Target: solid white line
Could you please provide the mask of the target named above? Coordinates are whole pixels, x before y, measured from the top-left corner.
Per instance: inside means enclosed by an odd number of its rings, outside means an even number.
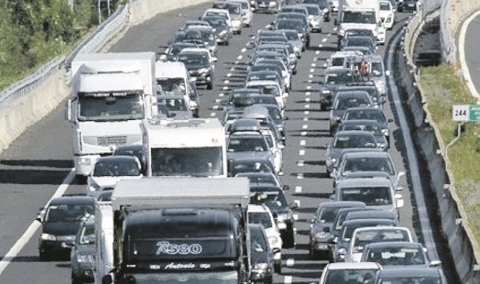
[[[479,15],[480,15],[480,11],[478,11],[475,13],[466,20],[462,25],[459,37],[459,48],[458,48],[461,66],[461,68],[463,72],[464,79],[466,82],[468,88],[473,96],[478,100],[480,99],[480,96],[473,83],[471,77],[468,66],[466,62],[465,53],[465,38],[467,29],[470,23]]]
[[[6,268],[13,260],[34,235],[37,230],[42,226],[38,221],[33,221],[21,237],[17,241],[7,253],[0,262],[0,276]],[[53,198],[59,197],[63,195],[67,189],[69,185],[73,180],[75,176],[75,170],[73,167],[70,172],[62,182],[62,183],[57,189],[45,206],[46,208]]]

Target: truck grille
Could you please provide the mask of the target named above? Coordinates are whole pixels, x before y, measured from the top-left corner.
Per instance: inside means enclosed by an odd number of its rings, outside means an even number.
[[[101,146],[118,145],[122,145],[127,143],[127,136],[106,136],[104,137],[98,137],[97,140],[97,145]]]

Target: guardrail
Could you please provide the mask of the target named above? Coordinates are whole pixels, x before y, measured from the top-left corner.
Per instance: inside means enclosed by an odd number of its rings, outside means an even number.
[[[0,93],[0,130],[3,134],[0,138],[0,152],[4,149],[31,125],[40,120],[57,107],[70,93],[69,87],[70,75],[66,73],[76,55],[80,53],[99,52],[118,38],[122,32],[134,25],[140,24],[161,13],[176,9],[208,2],[213,0],[129,0],[128,4],[121,6],[89,36],[83,41],[67,56],[55,58],[41,67],[28,77],[11,85]]]
[[[400,73],[399,82],[406,90],[407,97],[404,98],[412,118],[412,127],[419,151],[426,162],[430,178],[430,192],[437,201],[438,221],[441,225],[442,234],[448,239],[448,246],[453,259],[453,263],[462,283],[480,283],[478,264],[479,249],[468,227],[462,223],[462,218],[468,216],[455,193],[453,176],[449,171],[448,160],[440,154],[445,152],[445,146],[441,140],[437,127],[429,122],[433,121],[427,107],[428,101],[423,96],[422,86],[418,83],[417,68],[412,59],[417,38],[425,24],[434,19],[440,17],[441,27],[442,56],[444,60],[452,64],[456,64],[457,56],[456,37],[462,22],[472,13],[480,8],[480,1],[476,0],[461,1],[457,0],[448,0],[442,2],[438,9],[433,11],[420,10],[410,21],[405,30],[403,46],[403,54],[399,53],[397,57],[397,65]]]

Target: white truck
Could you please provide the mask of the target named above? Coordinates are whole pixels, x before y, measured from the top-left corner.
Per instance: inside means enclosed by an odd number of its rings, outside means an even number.
[[[380,5],[379,0],[339,0],[338,17],[336,20],[337,25],[339,25],[338,30],[338,40],[340,42],[344,35],[346,30],[351,29],[368,29],[372,31],[373,35],[377,38],[377,42],[381,44],[385,43],[385,27],[380,16]]]
[[[113,234],[113,212],[111,202],[104,201],[95,203],[95,259],[94,272],[94,283],[101,284],[103,276],[109,274],[114,267],[113,252],[113,243],[114,239]]]
[[[141,126],[143,137],[143,152],[146,162],[146,176],[175,176],[204,177],[227,177],[227,161],[225,131],[223,125],[215,118],[207,119],[169,120],[144,120]]]
[[[155,52],[134,52],[130,53],[113,53],[81,54],[76,57],[71,64],[72,83],[72,96],[67,102],[66,117],[72,124],[73,129],[74,163],[77,176],[84,177],[90,173],[96,160],[100,156],[110,154],[116,146],[131,144],[141,144],[141,137],[140,124],[142,120],[156,116],[157,110],[156,105]]]
[[[112,194],[112,202],[114,229],[114,270],[102,278],[102,284],[117,283],[134,283],[138,284],[157,283],[186,283],[209,284],[213,283],[240,284],[248,283],[250,272],[250,235],[248,229],[248,217],[247,210],[250,199],[249,180],[245,178],[225,178],[221,179],[152,177],[138,180],[123,180],[118,182]]]

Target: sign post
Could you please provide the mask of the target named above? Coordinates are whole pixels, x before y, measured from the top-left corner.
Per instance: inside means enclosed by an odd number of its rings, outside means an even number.
[[[446,147],[445,152],[445,157],[448,158],[448,148],[454,144],[460,137],[461,133],[461,129],[462,123],[467,122],[480,122],[480,105],[453,105],[452,112],[453,121],[458,122],[457,135]]]

